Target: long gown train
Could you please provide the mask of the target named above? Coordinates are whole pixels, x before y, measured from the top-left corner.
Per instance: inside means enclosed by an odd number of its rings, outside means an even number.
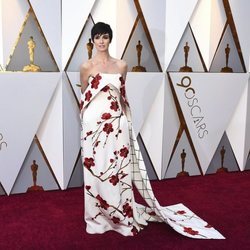
[[[87,225],[86,229],[88,233],[103,233],[110,230],[116,231],[125,236],[134,235],[136,234],[151,221],[165,222],[178,232],[189,237],[195,238],[212,239],[225,239],[220,233],[182,204],[178,204],[164,207],[160,206],[152,190],[138,144],[133,130],[129,105],[126,98],[125,89],[125,82],[120,74],[100,73],[89,78],[88,87],[81,96],[81,120],[82,124],[81,139],[81,146],[82,160],[84,168],[84,178],[85,220]],[[148,205],[148,207],[136,203],[134,197],[132,183],[135,186]]]

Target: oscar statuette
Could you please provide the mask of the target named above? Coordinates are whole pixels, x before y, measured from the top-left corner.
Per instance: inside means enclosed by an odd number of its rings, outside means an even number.
[[[132,70],[132,72],[146,72],[146,68],[142,66],[141,65],[141,54],[143,47],[140,40],[139,40],[137,45],[136,46],[137,53],[138,65],[133,67]]]
[[[189,173],[184,170],[185,166],[185,162],[186,154],[185,150],[183,149],[182,153],[180,154],[181,158],[182,171],[177,174],[177,177],[188,176],[189,176]]]
[[[188,45],[188,42],[186,42],[186,45],[184,47],[184,52],[185,62],[185,66],[181,67],[179,70],[179,72],[191,72],[193,71],[192,68],[187,65],[188,60],[188,56],[190,48]]]
[[[230,67],[228,67],[228,62],[229,60],[230,48],[228,43],[226,49],[225,47],[226,62],[226,66],[221,69],[221,72],[225,73],[229,73],[233,72],[233,69]]]
[[[221,167],[217,169],[216,173],[227,173],[228,171],[228,169],[224,167],[224,158],[226,150],[225,149],[223,145],[221,151],[220,149],[221,161]]]
[[[34,53],[36,45],[35,41],[34,41],[32,36],[30,36],[30,38],[27,43],[28,47],[29,54],[30,64],[27,65],[23,67],[23,71],[26,72],[40,72],[41,70],[41,68],[37,65],[34,64]]]
[[[37,183],[37,177],[38,165],[37,165],[35,160],[33,160],[33,165],[32,163],[31,167],[33,182],[33,186],[29,187],[27,190],[27,192],[40,191],[44,191],[43,187],[42,186],[38,186],[36,183]]]
[[[88,53],[88,59],[91,59],[92,58],[93,44],[91,41],[91,38],[89,38],[89,40],[87,44],[86,45]]]

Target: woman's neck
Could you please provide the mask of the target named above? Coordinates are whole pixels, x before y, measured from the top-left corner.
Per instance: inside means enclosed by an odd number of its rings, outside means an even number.
[[[109,52],[105,51],[106,52],[102,52],[98,51],[96,54],[95,59],[98,63],[105,64],[109,61],[111,57],[110,58]]]

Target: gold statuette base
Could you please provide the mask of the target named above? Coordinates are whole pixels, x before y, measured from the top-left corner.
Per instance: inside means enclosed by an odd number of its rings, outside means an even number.
[[[220,70],[222,71],[220,72],[229,73],[233,72],[233,69],[229,67],[224,67]]]
[[[32,186],[28,188],[27,191],[28,192],[44,191],[43,187],[41,186]]]
[[[25,66],[24,65],[23,72],[40,72],[41,70],[41,68],[37,65],[34,64],[30,64]]]
[[[193,72],[192,68],[188,66],[184,66],[180,68],[179,71],[180,72]]]
[[[185,171],[182,171],[178,173],[177,176],[178,177],[189,176],[189,173]]]
[[[228,171],[228,169],[224,167],[219,167],[221,168],[217,169],[216,173],[227,173]]]
[[[135,66],[132,68],[132,72],[146,72],[146,68],[142,66]]]

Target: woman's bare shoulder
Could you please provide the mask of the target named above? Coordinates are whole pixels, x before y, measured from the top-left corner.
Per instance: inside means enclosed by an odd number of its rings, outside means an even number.
[[[127,65],[126,61],[121,59],[117,59],[117,62],[116,63],[118,67],[121,71],[122,72],[126,72],[127,70]]]
[[[93,64],[92,60],[91,59],[81,64],[80,69],[81,71],[85,71],[85,72],[90,70]]]

